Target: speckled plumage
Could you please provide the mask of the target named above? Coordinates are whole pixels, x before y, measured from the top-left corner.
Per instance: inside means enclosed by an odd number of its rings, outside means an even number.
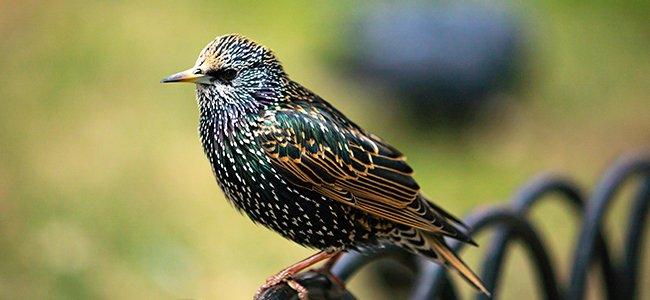
[[[209,160],[219,185],[232,205],[253,220],[304,246],[322,249],[350,250],[376,243],[394,243],[408,250],[454,267],[471,283],[485,291],[477,277],[448,249],[442,237],[447,236],[472,243],[471,239],[455,227],[462,222],[423,198],[409,168],[400,152],[376,136],[366,132],[321,98],[288,77],[273,53],[265,47],[239,35],[226,35],[216,39],[203,49],[194,67],[186,72],[193,74],[192,81],[197,83],[197,97],[200,113],[199,132],[204,151]]]

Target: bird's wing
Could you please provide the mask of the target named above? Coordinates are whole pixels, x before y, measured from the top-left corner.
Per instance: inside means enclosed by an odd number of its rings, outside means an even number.
[[[456,235],[455,230],[451,229],[445,220],[435,213],[419,193],[419,186],[413,178],[411,169],[400,152],[385,143],[375,136],[367,134],[335,111],[325,110],[311,105],[306,107],[298,106],[285,110],[268,112],[261,119],[257,137],[271,161],[282,174],[293,183],[316,191],[329,198],[354,207],[380,218],[432,232],[446,233]]]

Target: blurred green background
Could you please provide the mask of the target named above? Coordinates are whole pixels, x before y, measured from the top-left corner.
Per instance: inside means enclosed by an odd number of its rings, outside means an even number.
[[[157,82],[164,76],[191,66],[201,48],[217,35],[240,32],[274,49],[292,78],[311,88],[367,129],[376,132],[405,152],[425,193],[455,214],[464,215],[479,206],[502,202],[531,176],[546,169],[569,174],[586,188],[592,187],[601,171],[620,153],[650,146],[650,6],[647,1],[534,1],[512,4],[526,25],[528,64],[522,76],[526,83],[509,96],[521,100],[512,102],[500,117],[485,117],[461,134],[440,131],[414,132],[406,129],[397,113],[372,101],[385,97],[379,89],[340,75],[323,58],[323,49],[346,49],[338,34],[359,4],[333,2],[307,5],[301,2],[227,3],[211,1],[141,2],[119,1],[0,1],[0,298],[5,299],[178,299],[195,298],[248,299],[267,276],[311,253],[238,215],[224,200],[201,149],[197,134],[197,111],[192,85],[163,86]],[[562,278],[566,278],[576,221],[562,206],[544,205],[534,214],[552,247]],[[515,250],[508,260],[502,296],[509,299],[530,296],[537,288],[523,254]],[[381,299],[363,274],[349,286],[362,299]],[[622,227],[620,218],[610,218],[609,235],[616,240]],[[463,255],[475,266],[482,249],[474,247]]]

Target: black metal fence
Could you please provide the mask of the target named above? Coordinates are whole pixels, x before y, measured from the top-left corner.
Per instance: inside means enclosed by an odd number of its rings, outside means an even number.
[[[482,231],[495,230],[490,242],[486,246],[486,254],[483,260],[480,275],[495,298],[499,295],[498,286],[504,259],[511,243],[518,242],[523,245],[533,264],[543,295],[547,299],[584,299],[587,277],[590,271],[602,272],[604,296],[610,299],[638,299],[639,266],[642,251],[641,247],[650,203],[650,156],[628,155],[617,160],[603,175],[591,195],[585,195],[575,183],[565,177],[547,174],[536,177],[523,187],[506,206],[483,208],[467,217],[465,221],[470,229],[469,235],[474,235]],[[567,281],[563,282],[559,279],[543,238],[533,222],[527,216],[540,200],[547,199],[549,194],[555,194],[581,218],[581,226],[573,254],[571,273]],[[386,256],[403,257],[407,255],[412,263],[407,264],[416,274],[410,299],[459,299],[457,290],[444,268],[423,258],[407,254],[397,247],[384,247],[365,253],[353,252],[347,253],[333,266],[332,273],[345,283],[364,266],[377,259]],[[601,229],[606,212],[624,184],[636,180],[636,189],[631,202],[628,217],[621,220],[627,222],[622,252],[614,256]],[[351,292],[342,288],[325,275],[314,272],[307,272],[299,275],[296,279],[309,290],[310,299],[355,299]],[[260,299],[297,299],[296,293],[286,285],[281,285],[265,292]],[[463,243],[451,242],[451,247],[458,252],[462,249]],[[476,294],[479,299],[487,299],[485,295]]]

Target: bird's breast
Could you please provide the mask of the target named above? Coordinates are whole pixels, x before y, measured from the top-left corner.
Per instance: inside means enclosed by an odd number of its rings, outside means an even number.
[[[282,175],[273,165],[270,158],[256,140],[252,128],[241,128],[233,134],[225,134],[215,121],[204,120],[200,123],[201,140],[217,181],[227,198],[239,211],[244,213],[254,221],[272,229],[287,238],[304,245],[317,248],[342,247],[353,244],[360,239],[364,231],[351,216],[351,209],[310,190],[293,184]]]

